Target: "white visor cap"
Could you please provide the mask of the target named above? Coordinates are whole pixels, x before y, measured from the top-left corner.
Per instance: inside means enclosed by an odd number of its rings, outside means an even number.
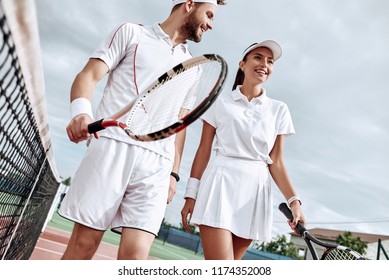
[[[194,0],[194,2],[210,3],[216,5],[217,7],[217,0]],[[188,0],[172,0],[173,7],[174,6],[178,4],[184,3]]]
[[[273,57],[275,61],[281,57],[282,53],[282,49],[280,45],[275,41],[271,40],[266,40],[259,43],[255,43],[251,45],[243,52],[242,59],[251,51],[257,48],[261,47],[265,47],[271,50],[273,54]]]

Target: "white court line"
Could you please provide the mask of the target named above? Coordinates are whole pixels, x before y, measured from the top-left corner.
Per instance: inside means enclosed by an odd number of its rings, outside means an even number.
[[[58,242],[51,240],[43,238],[40,238],[40,241],[43,242],[47,242],[57,244],[61,246],[66,247],[66,245],[60,242]],[[47,252],[54,253],[60,255],[64,254],[62,253],[61,253],[47,249],[37,246],[34,248],[37,249]],[[95,256],[99,256],[104,258],[112,260],[116,260],[117,259],[110,256],[97,252],[96,252]]]
[[[48,249],[37,246],[33,249],[36,250],[38,250],[36,249],[43,251],[51,253],[58,255],[62,255],[63,254],[56,251],[53,251]]]
[[[39,241],[44,242],[46,242],[58,244],[62,246],[66,247],[66,245],[64,243],[55,241],[49,239],[43,238],[39,238]]]

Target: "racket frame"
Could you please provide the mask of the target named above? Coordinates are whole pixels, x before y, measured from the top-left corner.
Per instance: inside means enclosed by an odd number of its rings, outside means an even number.
[[[327,248],[323,254],[320,259],[324,260],[331,250],[337,249],[338,250],[346,251],[352,255],[359,260],[367,260],[363,256],[351,249],[347,247],[337,244],[328,243],[320,240],[314,237],[299,221],[296,226],[296,230],[303,239],[307,245],[310,252],[313,260],[319,260],[318,254],[312,243],[312,242],[325,248]],[[287,218],[288,220],[293,221],[293,215],[290,209],[286,203],[281,203],[278,208]]]
[[[196,120],[210,107],[220,94],[224,86],[227,77],[228,69],[226,61],[220,56],[216,54],[205,54],[189,59],[177,65],[173,68],[162,75],[156,80],[134,100],[118,112],[107,119],[101,119],[88,125],[88,132],[92,134],[108,127],[116,126],[122,128],[130,138],[140,141],[153,141],[163,139],[183,130]],[[142,105],[142,101],[149,95],[153,94],[154,90],[187,69],[200,65],[205,61],[210,61],[219,61],[221,65],[221,70],[218,78],[210,93],[193,109],[183,118],[163,129],[142,135],[132,133],[126,123],[118,121],[118,119],[128,113],[129,115]]]

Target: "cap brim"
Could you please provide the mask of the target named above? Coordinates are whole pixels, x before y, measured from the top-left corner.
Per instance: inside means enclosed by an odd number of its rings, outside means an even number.
[[[265,47],[271,50],[272,51],[274,60],[275,60],[279,59],[282,55],[282,49],[280,45],[276,42],[272,40],[265,40],[260,43],[254,44],[245,50],[242,56],[243,59],[248,53],[257,48],[261,47]]]
[[[213,4],[217,6],[218,4],[217,5],[217,0],[195,0],[194,2],[204,3],[208,3]],[[186,0],[173,0],[172,3],[173,6],[178,5],[176,4],[181,4],[186,2]]]

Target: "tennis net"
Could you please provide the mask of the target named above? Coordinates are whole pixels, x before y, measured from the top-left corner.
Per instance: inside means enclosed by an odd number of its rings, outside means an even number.
[[[21,1],[1,0],[0,5],[0,259],[6,260],[29,259],[40,235],[60,184],[53,158],[44,105],[44,85],[40,59],[39,48],[35,46],[39,39],[35,14],[34,1]],[[34,49],[28,47],[35,44]]]

